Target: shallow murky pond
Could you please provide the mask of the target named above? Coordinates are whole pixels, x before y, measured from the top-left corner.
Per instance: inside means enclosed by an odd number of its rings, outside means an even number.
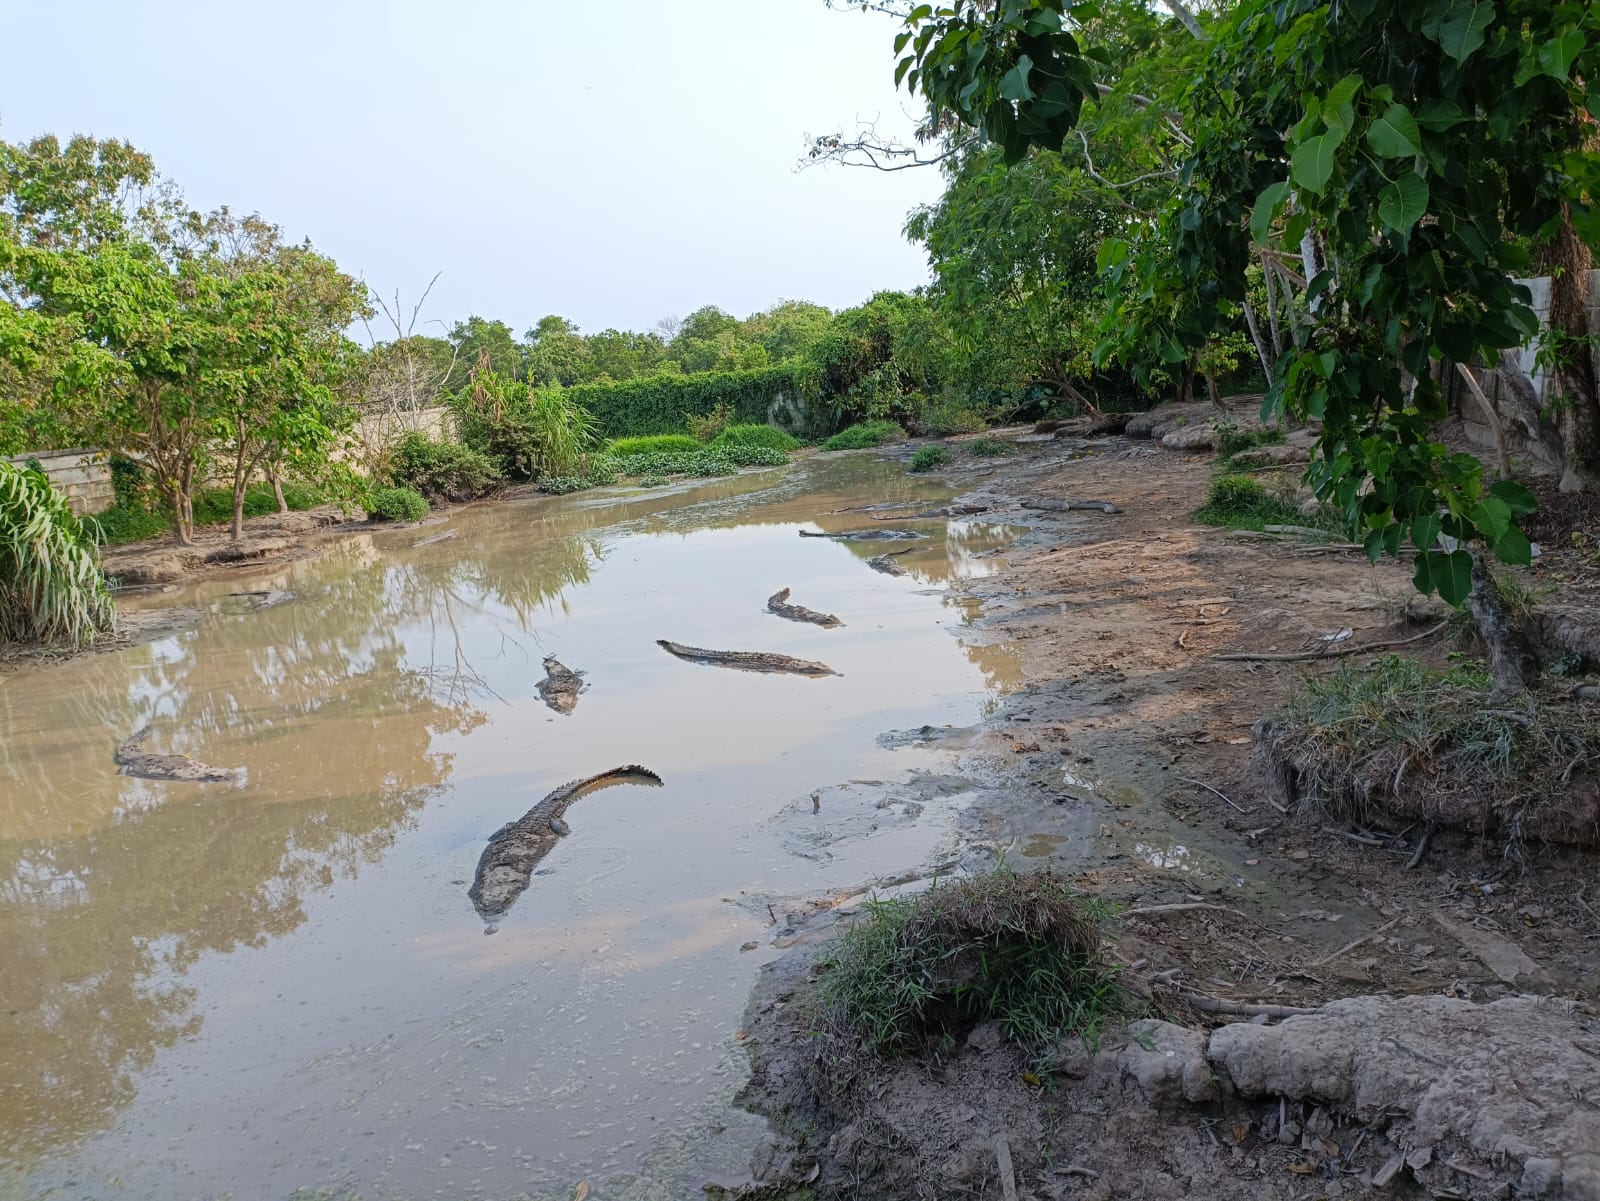
[[[506,503],[458,512],[445,524],[352,538],[312,561],[202,584],[159,601],[203,608],[198,625],[150,646],[0,676],[0,1198],[409,1198],[565,1197],[587,1179],[596,1198],[696,1196],[708,1175],[739,1176],[760,1125],[726,1107],[741,1075],[740,1010],[773,934],[766,899],[848,886],[939,856],[964,797],[958,788],[923,806],[850,784],[948,768],[939,751],[881,748],[880,731],[974,721],[1018,672],[1009,651],[962,642],[963,613],[936,586],[954,573],[980,573],[1008,531],[978,522],[894,521],[930,536],[914,543],[845,543],[796,535],[886,525],[847,507],[949,495],[892,465],[858,454],[682,488]],[[486,838],[560,783],[632,762],[661,774],[664,788],[614,788],[580,800],[566,815],[571,827],[491,938],[465,895]],[[113,745],[151,722],[150,748],[244,770],[239,786],[141,781],[115,774]],[[821,679],[741,673],[680,662],[655,641],[820,658],[841,674]],[[572,715],[553,714],[536,693],[545,654],[588,674]],[[786,585],[794,602],[842,617],[838,630],[790,623],[764,612],[765,598]],[[865,559],[908,544],[904,577],[870,571]],[[288,589],[294,599],[261,610],[231,592]]]

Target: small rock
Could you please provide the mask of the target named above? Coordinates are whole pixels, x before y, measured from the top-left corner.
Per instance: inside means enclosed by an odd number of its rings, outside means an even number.
[[[1392,1156],[1373,1174],[1372,1183],[1377,1187],[1385,1187],[1390,1184],[1405,1166],[1405,1158],[1403,1154],[1397,1153]]]
[[[1298,1122],[1291,1120],[1285,1122],[1278,1132],[1277,1140],[1281,1145],[1290,1146],[1294,1145],[1299,1141],[1301,1134],[1301,1127]]]
[[[1220,1095],[1217,1079],[1207,1059],[1207,1037],[1204,1033],[1158,1020],[1142,1020],[1128,1026],[1129,1043],[1117,1056],[1118,1066],[1125,1077],[1131,1077],[1151,1104],[1171,1104],[1181,1099],[1194,1103],[1217,1100]]]
[[[1433,1148],[1425,1146],[1413,1150],[1406,1157],[1406,1163],[1413,1171],[1417,1171],[1428,1166],[1433,1161]]]

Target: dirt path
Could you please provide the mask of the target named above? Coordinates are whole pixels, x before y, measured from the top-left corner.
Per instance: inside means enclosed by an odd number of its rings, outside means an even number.
[[[1086,891],[1120,907],[1175,907],[1115,921],[1114,955],[1137,986],[1177,984],[1229,1003],[1311,1007],[1346,996],[1422,994],[1483,1002],[1530,993],[1591,1003],[1600,989],[1600,896],[1591,855],[1529,847],[1525,863],[1506,860],[1499,845],[1412,829],[1397,837],[1281,810],[1275,790],[1252,763],[1251,725],[1280,706],[1301,675],[1326,663],[1220,661],[1223,652],[1283,653],[1393,641],[1429,628],[1439,614],[1420,614],[1406,565],[1244,537],[1192,522],[1213,474],[1215,455],[1187,455],[1115,438],[1024,443],[1010,460],[950,473],[996,519],[1029,527],[993,574],[966,583],[983,638],[1012,645],[1021,656],[1025,683],[983,727],[943,734],[989,790],[968,817],[967,835],[988,860],[1055,869]],[[987,1035],[937,1068],[890,1072],[860,1118],[843,1127],[804,1093],[805,1027],[793,1008],[814,963],[802,954],[772,968],[748,1015],[756,1067],[749,1100],[787,1129],[831,1129],[831,1141],[801,1146],[821,1165],[824,1195],[923,1196],[1007,1197],[991,1142],[1000,1128],[1025,1195],[1116,1197],[1314,1197],[1339,1195],[1345,1175],[1370,1182],[1396,1148],[1373,1141],[1362,1162],[1348,1158],[1357,1130],[1346,1129],[1338,1171],[1311,1166],[1299,1135],[1308,1113],[1217,1108],[1176,1118],[1100,1074],[1037,1089],[1011,1050]],[[1152,988],[1158,1006],[1199,1030],[1241,1018],[1199,1012]],[[1593,578],[1554,554],[1541,571],[1587,590]],[[1453,648],[1441,635],[1404,649],[1439,664]],[[1115,512],[1063,508],[1062,501],[1109,501]],[[829,926],[851,915],[849,907],[822,916]]]

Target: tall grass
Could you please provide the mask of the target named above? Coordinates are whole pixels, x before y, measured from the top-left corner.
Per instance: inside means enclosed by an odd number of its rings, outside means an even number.
[[[99,565],[93,539],[43,474],[0,461],[0,641],[90,645],[99,634],[113,630],[116,610]]]

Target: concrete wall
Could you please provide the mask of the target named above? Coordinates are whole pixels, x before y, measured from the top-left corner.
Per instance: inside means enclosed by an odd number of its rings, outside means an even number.
[[[64,495],[74,512],[80,515],[100,513],[111,507],[115,499],[107,457],[102,451],[78,449],[33,452],[13,457],[9,461],[23,466],[31,460],[37,460],[56,489]]]
[[[1540,473],[1561,472],[1559,433],[1554,422],[1541,413],[1555,396],[1556,384],[1550,373],[1536,368],[1540,342],[1537,337],[1524,347],[1502,353],[1501,365],[1491,373],[1479,367],[1473,372],[1500,418],[1512,459]],[[1441,381],[1454,410],[1460,414],[1467,437],[1478,447],[1493,452],[1496,438],[1483,412],[1453,364],[1446,364],[1447,374]],[[1547,276],[1516,281],[1528,287],[1533,297],[1531,306],[1543,327],[1548,317],[1551,281]],[[1589,272],[1589,331],[1600,336],[1600,269]],[[1593,348],[1597,372],[1600,376],[1600,343]]]

